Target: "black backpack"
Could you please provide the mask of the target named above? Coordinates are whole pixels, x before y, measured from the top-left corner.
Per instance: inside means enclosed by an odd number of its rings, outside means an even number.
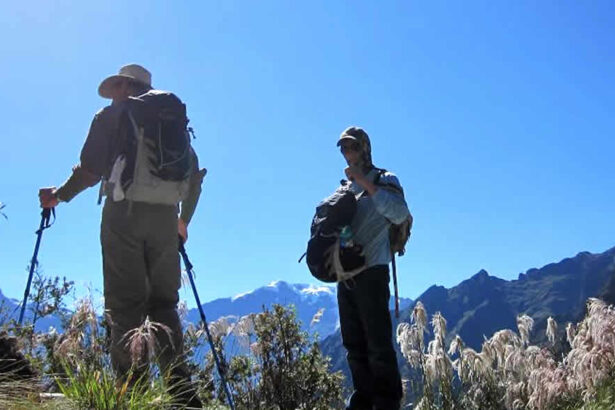
[[[357,203],[355,195],[347,186],[341,186],[330,196],[324,200],[317,206],[310,230],[311,234],[305,255],[308,267],[312,275],[321,281],[330,283],[344,280],[344,274],[364,269],[365,265],[365,259],[360,245],[356,244],[346,247],[340,246],[340,233],[344,227],[350,225],[356,211]]]
[[[117,140],[114,145],[112,166],[116,166],[118,158],[123,158],[124,163],[121,173],[121,187],[126,193],[126,198],[131,200],[155,203],[179,203],[185,196],[188,189],[188,181],[193,165],[193,157],[191,153],[191,130],[188,126],[185,104],[171,92],[156,90],[151,90],[137,97],[130,97],[124,104],[120,117]]]

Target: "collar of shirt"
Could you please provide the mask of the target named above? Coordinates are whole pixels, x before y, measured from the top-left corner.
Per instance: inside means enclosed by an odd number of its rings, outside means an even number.
[[[362,195],[365,190],[361,185],[351,180],[350,184],[350,188],[349,188],[357,197],[358,200],[361,194]],[[369,180],[374,181],[378,172],[374,167],[373,169],[368,172],[366,176]]]

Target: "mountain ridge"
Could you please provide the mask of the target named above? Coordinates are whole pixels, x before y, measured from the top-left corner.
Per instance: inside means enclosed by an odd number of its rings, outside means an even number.
[[[458,334],[469,347],[479,350],[485,337],[489,337],[496,331],[507,328],[517,331],[516,318],[518,314],[526,313],[536,321],[532,335],[533,341],[540,343],[544,338],[547,317],[552,316],[559,323],[579,321],[583,316],[586,300],[590,297],[596,297],[608,294],[615,299],[615,246],[601,253],[580,252],[573,256],[545,265],[540,268],[532,268],[519,275],[518,279],[506,280],[490,275],[486,270],[482,269],[471,277],[450,288],[433,284],[415,300],[423,302],[429,317],[439,311],[447,321],[447,333],[449,339]],[[348,371],[339,331],[325,339],[321,344],[324,352],[331,357],[334,370],[343,370],[348,376]],[[400,314],[400,321],[409,321],[414,303]],[[400,364],[406,365],[399,354]],[[400,349],[395,342],[395,349]],[[615,300],[607,300],[612,304]],[[564,326],[559,326],[562,332]]]

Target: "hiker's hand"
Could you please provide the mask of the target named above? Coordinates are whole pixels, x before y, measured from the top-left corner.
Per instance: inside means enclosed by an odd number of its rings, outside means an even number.
[[[178,218],[178,233],[183,240],[183,243],[186,243],[188,238],[188,234],[187,227],[186,223],[180,218]]]
[[[345,168],[345,173],[347,177],[350,181],[356,182],[362,185],[361,181],[365,180],[365,177],[362,171],[360,166],[352,165],[349,166]]]
[[[350,165],[345,170],[346,175],[348,179],[358,184],[372,196],[377,190],[377,186],[372,183],[363,172],[360,166]]]
[[[39,199],[41,208],[52,208],[58,205],[59,201],[55,194],[56,190],[56,187],[48,187],[44,188],[39,188]]]

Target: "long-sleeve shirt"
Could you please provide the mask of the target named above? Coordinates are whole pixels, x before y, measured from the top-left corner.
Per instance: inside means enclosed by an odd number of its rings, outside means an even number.
[[[112,158],[114,148],[113,144],[118,132],[120,116],[123,109],[122,104],[112,104],[101,109],[94,117],[80,155],[80,163],[74,166],[72,173],[69,177],[56,192],[58,199],[67,202],[84,190],[95,185],[103,178],[108,179],[114,158]],[[187,224],[191,220],[201,193],[201,184],[206,170],[199,170],[198,159],[195,152],[191,150],[193,157],[193,171],[190,177],[188,195],[182,202],[180,216]]]
[[[373,195],[361,194],[365,191],[358,183],[351,182],[350,188],[357,196],[361,195],[357,202],[357,209],[351,225],[354,240],[363,246],[367,267],[388,264],[391,260],[391,253],[389,239],[389,228],[391,223],[400,224],[409,216],[409,210],[403,194],[403,190],[397,177],[392,173],[387,171],[381,175],[377,185],[378,189]],[[373,181],[376,180],[379,170],[373,169],[367,174],[367,178]]]

